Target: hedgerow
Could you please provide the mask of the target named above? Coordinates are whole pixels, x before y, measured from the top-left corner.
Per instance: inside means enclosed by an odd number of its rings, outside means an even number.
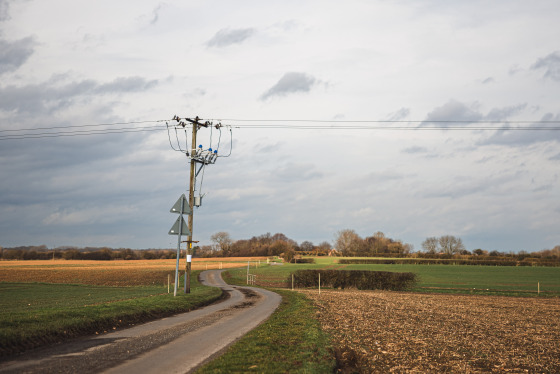
[[[399,291],[409,289],[415,286],[417,279],[416,274],[408,272],[406,273],[379,271],[345,270],[298,270],[290,275],[287,283],[291,284],[293,275],[294,286],[300,288],[315,287],[319,287],[319,273],[320,275],[321,287],[334,288],[339,289],[352,288],[360,290],[392,290]]]

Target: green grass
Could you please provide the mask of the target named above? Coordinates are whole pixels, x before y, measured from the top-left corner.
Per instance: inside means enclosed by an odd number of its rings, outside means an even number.
[[[302,295],[291,291],[281,290],[273,290],[282,296],[282,302],[277,311],[265,322],[247,334],[239,341],[229,348],[225,354],[198,370],[197,373],[244,373],[248,372],[271,373],[325,373],[334,372],[336,363],[333,355],[329,337],[321,330],[319,322],[315,319],[315,311],[311,301]]]
[[[560,267],[527,267],[452,265],[349,265],[345,269],[360,270],[368,270],[410,272],[418,274],[419,280],[416,291],[428,291],[432,290],[444,292],[454,291],[461,293],[486,293],[514,295],[523,296],[536,295],[539,282],[540,283],[541,295],[560,296]]]
[[[427,292],[443,292],[487,294],[497,294],[515,296],[536,296],[539,282],[541,292],[540,296],[560,296],[560,267],[530,267],[496,266],[448,265],[386,264],[361,264],[343,265],[335,263],[338,258],[318,257],[315,264],[287,264],[280,266],[270,266],[264,265],[256,268],[251,265],[250,274],[257,274],[257,282],[266,280],[267,286],[286,287],[286,281],[292,272],[302,269],[332,269],[412,272],[418,275],[419,281],[414,291]],[[230,271],[231,277],[229,281],[241,285],[246,284],[246,267]]]
[[[221,296],[221,289],[203,286],[197,282],[197,271],[192,276],[191,293],[187,295],[180,292],[176,298],[172,294],[162,293],[162,287],[117,287],[36,283],[0,283],[0,356],[5,356],[46,344],[61,341],[69,338],[88,334],[101,333],[118,328],[189,310],[217,299]]]

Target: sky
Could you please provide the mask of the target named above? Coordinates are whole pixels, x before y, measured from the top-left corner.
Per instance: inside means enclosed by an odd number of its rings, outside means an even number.
[[[131,248],[176,248],[177,236],[167,235],[177,216],[169,211],[181,194],[188,191],[189,159],[170,145],[185,141],[185,133],[165,130],[173,117],[200,118],[224,125],[221,131],[200,128],[197,144],[218,149],[220,157],[199,174],[196,193],[203,196],[202,205],[194,210],[194,240],[209,245],[211,235],[225,230],[235,240],[271,233],[282,233],[295,241],[333,242],[340,230],[352,229],[364,238],[380,231],[421,251],[425,238],[452,235],[461,238],[468,250],[536,251],[560,245],[560,43],[560,3],[555,0],[469,1],[427,0],[405,1],[290,1],[152,1],[0,0],[0,247],[30,245]],[[79,135],[67,131],[126,129],[131,132]],[[134,131],[150,126],[153,131]]]

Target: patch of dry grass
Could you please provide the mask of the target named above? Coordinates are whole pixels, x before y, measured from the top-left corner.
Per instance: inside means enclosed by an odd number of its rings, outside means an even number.
[[[343,291],[323,290],[319,296],[317,290],[302,291],[318,305],[317,315],[325,331],[331,334],[335,343],[337,356],[342,372],[447,372],[475,373],[480,372],[560,372],[560,302],[558,298],[549,299],[479,296],[426,294],[380,291]]]

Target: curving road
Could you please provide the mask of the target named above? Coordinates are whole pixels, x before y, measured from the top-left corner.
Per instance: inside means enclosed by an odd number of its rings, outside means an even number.
[[[280,304],[281,297],[273,292],[257,288],[229,286],[222,279],[220,274],[223,270],[209,270],[201,273],[200,277],[203,284],[219,287],[229,294],[228,298],[221,302],[186,313],[98,336],[85,337],[63,344],[30,352],[17,359],[0,363],[0,373],[100,373],[187,373],[222,353],[224,349],[269,317]]]

